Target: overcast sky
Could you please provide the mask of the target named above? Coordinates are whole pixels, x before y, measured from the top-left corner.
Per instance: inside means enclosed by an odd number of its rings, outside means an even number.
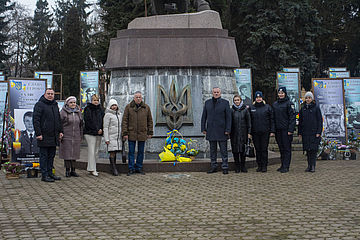
[[[32,16],[34,13],[35,8],[36,10],[36,4],[37,0],[14,0],[17,2],[23,5],[25,5],[30,11]],[[56,6],[55,5],[55,0],[47,0],[49,5],[49,10],[50,8],[52,12],[52,7]]]

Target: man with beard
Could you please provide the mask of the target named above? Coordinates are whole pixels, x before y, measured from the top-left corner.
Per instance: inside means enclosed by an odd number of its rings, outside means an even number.
[[[328,109],[328,110],[325,114],[326,127],[325,131],[325,135],[329,137],[332,137],[341,136],[342,132],[341,125],[341,108],[335,105],[331,105]]]

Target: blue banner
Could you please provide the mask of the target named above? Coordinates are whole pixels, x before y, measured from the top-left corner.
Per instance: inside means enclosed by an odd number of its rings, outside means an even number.
[[[286,67],[288,68],[283,68],[283,72],[296,72],[300,73],[300,68],[296,68]]]
[[[53,86],[53,72],[51,71],[37,71],[35,72],[34,73],[34,78],[39,79],[46,79],[47,81],[47,88],[52,88]]]
[[[297,72],[278,72],[277,75],[277,88],[282,87],[286,87],[287,91],[287,95],[292,103],[295,105],[295,111],[299,113],[300,99],[299,79],[299,73]]]
[[[9,79],[9,100],[11,116],[14,120],[15,126],[12,139],[12,160],[21,162],[23,164],[31,162],[39,162],[39,149],[37,146],[36,138],[32,121],[33,119],[33,108],[45,91],[46,87],[46,80],[28,79]]]
[[[350,76],[350,72],[348,71],[344,71],[346,72],[329,72],[329,78],[349,78]]]
[[[360,131],[360,78],[347,78],[349,79],[344,79],[345,99],[345,104],[347,112],[346,117],[347,115],[347,126],[348,130],[354,130],[357,135]]]
[[[241,97],[244,102],[244,104],[248,105],[248,106],[252,104],[252,84],[251,69],[235,69],[234,71],[236,82],[237,91]]]
[[[330,67],[329,70],[329,72],[342,72],[347,71],[347,68],[345,67]]]
[[[80,92],[81,100],[80,102],[82,110],[85,107],[87,102],[91,102],[91,96],[95,94],[99,94],[99,71],[83,71],[81,72],[80,73]]]
[[[344,102],[343,79],[313,79],[313,85],[315,101],[319,105],[324,121],[323,120],[324,134],[325,138],[337,140],[343,143],[346,143],[346,132],[345,121],[344,106]]]

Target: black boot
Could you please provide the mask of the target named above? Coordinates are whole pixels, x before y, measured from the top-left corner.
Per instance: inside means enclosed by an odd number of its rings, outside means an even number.
[[[267,165],[263,165],[261,171],[262,172],[267,172]]]
[[[72,176],[70,174],[70,169],[68,168],[66,168],[65,176],[68,177]]]
[[[309,151],[306,152],[306,153],[308,165],[306,169],[305,168],[305,172],[310,172],[311,167],[311,163]]]
[[[263,167],[261,166],[263,165],[258,164],[258,169],[257,167],[256,172],[261,172]]]
[[[240,169],[241,172],[245,173],[249,172],[248,171],[245,165],[245,156],[241,156]]]
[[[235,166],[235,173],[239,173],[240,171],[240,164],[239,157],[239,153],[233,153]]]
[[[118,172],[116,168],[116,162],[115,158],[110,157],[109,159],[110,161],[110,166],[112,173],[114,176],[118,176]]]
[[[79,177],[79,175],[75,172],[75,168],[74,167],[72,168],[71,169],[70,175],[74,177]]]

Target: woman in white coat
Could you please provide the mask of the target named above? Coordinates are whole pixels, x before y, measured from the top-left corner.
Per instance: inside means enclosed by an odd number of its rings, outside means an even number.
[[[107,149],[110,155],[109,157],[110,161],[110,165],[112,172],[114,176],[118,176],[118,172],[116,168],[116,153],[120,151],[122,146],[121,127],[121,114],[118,105],[117,101],[114,99],[110,99],[106,111],[104,118],[104,125],[103,127],[105,143],[107,144]]]

